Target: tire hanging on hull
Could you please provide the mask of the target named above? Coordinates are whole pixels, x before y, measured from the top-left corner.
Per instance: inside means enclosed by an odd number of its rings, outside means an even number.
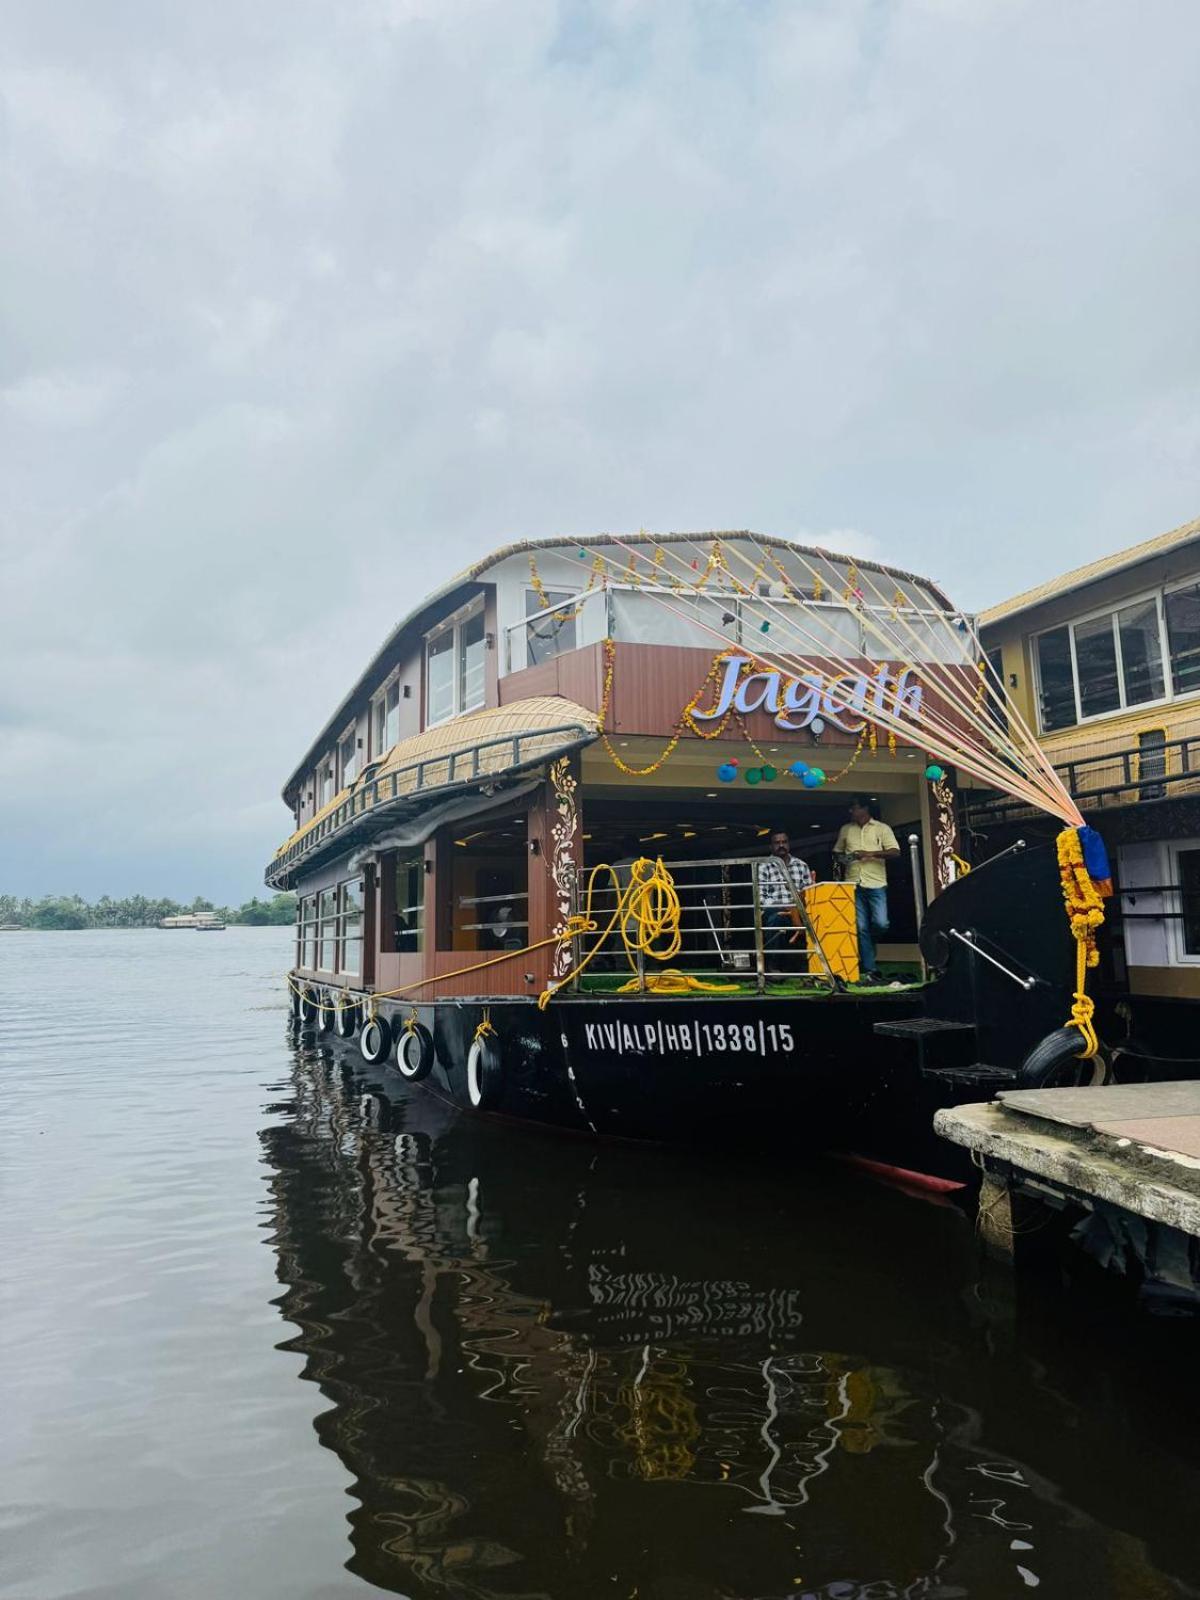
[[[467,1060],[467,1090],[470,1103],[475,1109],[486,1110],[495,1106],[500,1099],[503,1083],[503,1070],[499,1048],[494,1034],[477,1034],[471,1045]]]
[[[376,1016],[368,1019],[364,1024],[359,1037],[360,1052],[365,1062],[370,1065],[379,1065],[387,1059],[393,1042],[391,1024],[385,1017]]]
[[[1078,1029],[1073,1026],[1065,1026],[1046,1036],[1026,1056],[1018,1073],[1017,1086],[1022,1089],[1038,1089],[1050,1087],[1090,1087],[1102,1085],[1108,1077],[1108,1062],[1102,1051],[1087,1059],[1081,1053],[1084,1042]]]
[[[396,1044],[396,1065],[399,1072],[407,1081],[418,1082],[427,1077],[434,1064],[435,1050],[433,1038],[429,1030],[418,1022],[411,1020],[401,1025]]]

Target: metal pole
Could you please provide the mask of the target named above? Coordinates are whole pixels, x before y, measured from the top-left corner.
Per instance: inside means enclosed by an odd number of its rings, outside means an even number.
[[[754,932],[757,990],[761,994],[765,989],[764,945],[762,923],[762,913],[756,864],[751,863],[750,881],[751,885]]]
[[[908,839],[917,927],[919,931],[924,915],[924,899],[922,889],[923,863],[921,857],[919,835],[912,833]]]

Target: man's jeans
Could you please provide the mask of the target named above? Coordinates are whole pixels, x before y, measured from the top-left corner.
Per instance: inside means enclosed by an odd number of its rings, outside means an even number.
[[[855,904],[858,939],[860,973],[876,971],[875,937],[885,934],[889,927],[886,887],[866,888],[858,885],[855,894]]]

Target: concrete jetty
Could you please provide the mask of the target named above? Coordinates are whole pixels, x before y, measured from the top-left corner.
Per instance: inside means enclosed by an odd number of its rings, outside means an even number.
[[[963,1105],[937,1112],[933,1123],[938,1134],[974,1152],[982,1173],[979,1213],[979,1233],[989,1252],[1012,1259],[1022,1232],[1032,1228],[1034,1211],[1048,1204],[1060,1210],[1077,1209],[1081,1216],[1073,1237],[1107,1266],[1137,1273],[1143,1282],[1190,1295],[1200,1293],[1200,1082],[1161,1082],[1100,1087],[1001,1091],[994,1102]]]

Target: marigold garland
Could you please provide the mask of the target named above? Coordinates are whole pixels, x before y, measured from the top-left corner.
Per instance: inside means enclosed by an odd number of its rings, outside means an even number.
[[[1086,971],[1099,965],[1099,955],[1096,936],[1105,919],[1103,902],[1085,865],[1079,828],[1069,827],[1058,835],[1056,846],[1064,903],[1072,935],[1076,942],[1077,962],[1075,999],[1068,1025],[1076,1027],[1082,1035],[1086,1048],[1081,1054],[1083,1059],[1094,1057],[1100,1047],[1094,1024],[1094,1002],[1086,992]]]
[[[693,713],[730,658],[743,652],[733,649],[723,651],[714,656],[704,680],[682,710],[674,726],[670,737],[657,758],[644,767],[635,767],[623,760],[613,745],[607,729],[615,672],[616,642],[607,637],[604,642],[605,671],[598,720],[598,730],[606,752],[617,768],[627,776],[640,777],[655,774],[673,755],[686,731],[708,743],[721,738],[731,721],[735,722],[743,737],[761,764],[769,765],[769,759],[752,736],[742,713],[731,708],[714,727],[708,728],[698,726]],[[849,774],[863,753],[875,725],[867,722],[859,732],[856,747],[846,765],[832,776],[827,775],[825,786],[835,784]],[[764,669],[758,661],[748,657],[739,672],[739,681]]]

